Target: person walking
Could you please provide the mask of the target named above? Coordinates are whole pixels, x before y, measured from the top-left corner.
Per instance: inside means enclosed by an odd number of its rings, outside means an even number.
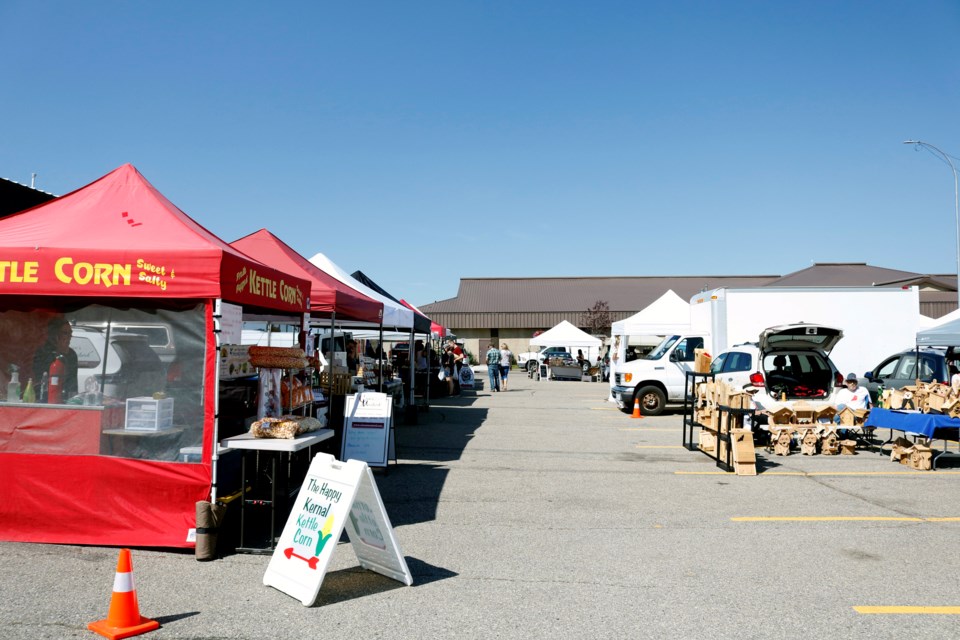
[[[513,355],[506,343],[502,343],[500,347],[500,364],[501,388],[503,391],[507,391],[507,383]]]
[[[488,370],[491,392],[500,392],[500,351],[492,342],[486,354],[486,362]]]

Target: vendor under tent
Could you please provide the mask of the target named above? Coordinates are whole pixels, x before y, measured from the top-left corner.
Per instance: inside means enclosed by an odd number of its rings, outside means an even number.
[[[309,307],[310,283],[257,262],[210,233],[165,198],[129,163],[73,193],[0,221],[0,251],[7,267],[0,281],[0,391],[0,455],[5,477],[4,499],[0,500],[0,540],[54,543],[192,548],[198,501],[216,500],[218,420],[226,407],[218,406],[218,338],[233,311],[301,320]],[[50,340],[69,335],[66,380],[76,375],[75,388],[56,389],[50,375],[45,397],[42,381],[46,366],[40,358]],[[36,398],[9,393],[11,364],[35,384]],[[165,334],[170,343],[158,346],[143,335],[151,332]]]
[[[369,287],[354,278],[330,260],[323,253],[316,253],[309,261],[325,272],[351,287],[370,297],[383,303],[384,307],[384,313],[383,328],[406,329],[409,333],[409,342],[412,346],[414,341],[415,325],[415,315],[413,311],[399,303],[393,298]],[[414,384],[413,369],[411,368],[409,391],[410,396],[408,408],[414,406]]]
[[[376,327],[382,337],[382,325],[384,304],[350,287],[312,263],[265,228],[232,242],[233,246],[262,262],[302,277],[311,282],[311,325],[315,327],[327,327],[331,336],[335,334],[337,328]],[[335,375],[327,375],[324,393],[330,398],[334,397]],[[381,360],[377,378],[377,388],[383,390],[384,368]],[[334,403],[327,404],[328,424],[335,427],[333,420]],[[333,360],[333,353],[325,353],[327,361]],[[333,348],[334,341],[326,343]]]
[[[531,339],[529,345],[546,347],[553,346],[559,346],[571,348],[588,348],[586,358],[590,360],[590,349],[599,349],[602,343],[600,339],[594,337],[581,330],[569,322],[564,320],[552,328]]]
[[[410,391],[410,403],[407,407],[412,410],[414,406],[415,394],[415,365],[413,361],[414,355],[412,349],[414,333],[429,337],[432,333],[432,322],[429,318],[400,299],[392,295],[361,271],[357,270],[351,274],[351,277],[384,296],[413,311],[413,328],[410,335],[411,350],[408,355],[411,359],[409,369]],[[429,405],[429,376],[423,380],[424,384],[424,397]]]

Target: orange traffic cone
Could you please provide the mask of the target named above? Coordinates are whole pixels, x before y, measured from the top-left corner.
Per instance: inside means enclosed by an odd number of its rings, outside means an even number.
[[[159,622],[140,616],[136,593],[133,582],[131,553],[129,549],[121,549],[119,555],[109,611],[106,619],[94,622],[88,624],[88,629],[100,634],[112,640],[116,640],[142,634],[160,627]]]
[[[639,400],[635,398],[633,409],[633,414],[632,412],[631,418],[643,419],[640,408]]]

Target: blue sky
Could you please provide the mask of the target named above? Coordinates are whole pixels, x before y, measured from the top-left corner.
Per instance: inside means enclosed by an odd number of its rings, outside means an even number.
[[[459,278],[601,275],[785,274],[819,262],[853,261],[925,273],[956,273],[957,256],[953,176],[941,159],[901,144],[904,139],[922,139],[960,158],[960,4],[954,0],[851,2],[532,1],[516,2],[75,2],[7,0],[0,5],[0,123],[0,176],[27,184],[36,172],[38,188],[63,195],[130,161],[176,205],[228,242],[265,226],[308,258],[320,250],[349,272],[359,268],[396,296],[420,305],[456,295]]]

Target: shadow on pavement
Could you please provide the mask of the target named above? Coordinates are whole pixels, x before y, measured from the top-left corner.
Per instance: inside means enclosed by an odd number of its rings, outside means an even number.
[[[357,568],[334,571],[326,574],[314,607],[324,606],[371,595],[383,593],[406,586],[402,583],[375,572]],[[456,576],[454,572],[434,566],[413,558],[405,557],[407,564],[413,578],[413,587],[420,586]]]
[[[431,406],[430,411],[420,414],[420,424],[396,427],[396,446],[400,464],[392,465],[386,473],[377,477],[378,487],[393,525],[398,526],[435,520],[440,495],[449,471],[442,463],[459,459],[470,440],[486,419],[489,410],[472,407],[476,396],[461,396],[444,399]],[[403,464],[403,460],[416,461],[420,464]]]

